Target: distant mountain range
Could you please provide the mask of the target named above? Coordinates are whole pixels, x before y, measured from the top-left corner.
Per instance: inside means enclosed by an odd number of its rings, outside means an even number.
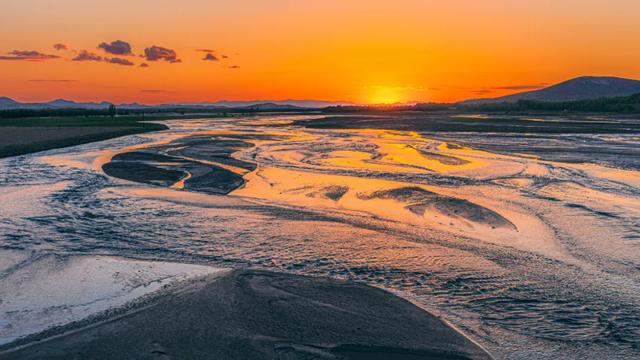
[[[213,106],[233,108],[248,107],[252,106],[269,104],[283,106],[288,106],[306,108],[323,108],[331,106],[352,106],[356,104],[347,102],[329,101],[307,100],[269,100],[247,101],[230,101],[222,100],[224,101],[210,102],[203,102],[168,104],[171,105],[200,106]]]
[[[262,101],[233,101],[172,103],[156,105],[147,105],[135,103],[115,104],[119,109],[146,109],[189,108],[196,109],[200,108],[213,109],[240,109],[263,110],[289,110],[299,108],[323,108],[331,106],[350,106],[355,104],[344,102],[318,101],[311,100],[266,100]],[[23,109],[89,109],[93,110],[106,109],[113,103],[104,101],[102,102],[78,102],[62,99],[57,99],[49,102],[37,103],[25,103],[19,102],[7,97],[0,97],[0,110]]]
[[[477,105],[497,103],[513,103],[523,100],[528,100],[544,102],[562,102],[614,97],[627,96],[640,93],[640,81],[636,80],[614,77],[605,77],[583,76],[538,90],[518,93],[511,95],[487,99],[473,99],[460,102],[461,105]]]
[[[640,81],[615,77],[605,77],[583,76],[538,90],[519,93],[495,98],[466,100],[455,104],[464,106],[473,105],[508,104],[517,102],[521,100],[529,100],[539,102],[561,102],[576,101],[605,98],[624,97],[640,93]],[[155,105],[147,105],[135,103],[115,104],[120,109],[138,110],[145,109],[170,109],[179,108],[195,110],[202,109],[222,109],[274,110],[316,109],[339,106],[358,106],[347,102],[318,101],[314,100],[273,100],[251,101],[225,101],[212,102],[184,102]],[[0,110],[21,109],[86,109],[95,110],[106,109],[112,104],[109,102],[78,102],[62,99],[41,103],[21,103],[7,97],[0,97]]]

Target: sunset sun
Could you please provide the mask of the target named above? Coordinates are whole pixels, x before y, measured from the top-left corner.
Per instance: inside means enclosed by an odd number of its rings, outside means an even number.
[[[399,90],[391,87],[385,87],[382,86],[378,87],[374,87],[371,91],[369,98],[369,104],[392,104],[404,101],[403,100],[403,97]]]

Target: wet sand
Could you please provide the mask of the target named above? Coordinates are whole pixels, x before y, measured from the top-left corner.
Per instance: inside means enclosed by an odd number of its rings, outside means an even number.
[[[383,290],[350,282],[277,273],[258,270],[236,270],[223,275],[215,274],[185,282],[154,297],[94,319],[91,323],[71,325],[50,331],[43,336],[48,338],[2,354],[3,359],[308,359],[492,359],[487,353],[442,321],[410,303]]]
[[[158,290],[166,285],[216,272],[229,271],[222,268],[172,262],[147,261],[105,256],[73,256],[24,251],[0,250],[0,340],[0,347],[26,336],[44,331],[55,326],[60,326],[92,316],[112,308],[117,308],[140,297]]]
[[[103,165],[102,169],[107,175],[135,182],[195,191],[211,194],[227,194],[246,183],[242,176],[256,169],[256,164],[235,159],[230,155],[240,150],[252,147],[252,144],[245,141],[241,138],[228,138],[232,136],[195,135],[166,144],[147,147],[139,151],[124,152],[113,157],[110,162]]]

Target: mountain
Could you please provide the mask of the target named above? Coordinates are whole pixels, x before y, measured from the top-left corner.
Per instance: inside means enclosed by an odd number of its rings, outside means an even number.
[[[208,102],[190,102],[167,104],[164,106],[210,106],[232,108],[241,108],[264,104],[270,104],[282,106],[291,106],[305,108],[323,108],[333,106],[349,106],[354,105],[353,103],[333,101],[303,100],[263,100],[241,101],[232,101],[222,100],[224,101]]]
[[[102,102],[98,103],[94,102],[87,102],[83,103],[62,99],[57,99],[49,102],[39,103],[21,103],[7,97],[0,97],[0,109],[6,110],[17,109],[31,109],[35,110],[48,109],[106,109],[112,104],[108,102]]]
[[[240,107],[240,109],[253,110],[265,111],[274,110],[290,110],[301,109],[301,107],[287,104],[265,103],[261,103],[243,107]]]
[[[465,105],[473,105],[497,103],[513,103],[523,100],[528,100],[550,102],[558,102],[584,100],[610,97],[629,96],[640,92],[640,81],[616,77],[605,77],[583,76],[538,90],[519,93],[502,97],[487,99],[473,99],[464,101],[459,103]]]
[[[0,109],[9,108],[19,105],[19,103],[14,100],[7,97],[0,97]]]
[[[276,101],[264,100],[262,101],[229,101],[207,102],[192,102],[172,103],[153,105],[146,105],[135,103],[117,104],[117,108],[134,110],[150,108],[161,109],[183,108],[230,109],[273,110],[288,110],[304,108],[322,108],[341,105],[344,106],[354,105],[346,102],[318,101],[314,100],[284,100]],[[40,103],[21,103],[7,97],[0,97],[0,109],[8,110],[9,109],[89,109],[93,110],[102,109],[106,109],[112,104],[109,102],[76,102],[71,100],[61,99]]]
[[[101,103],[91,102],[79,103],[74,101],[62,99],[57,99],[40,105],[48,106],[54,108],[72,108],[95,109],[104,109],[109,107],[112,104],[108,102],[99,102]]]

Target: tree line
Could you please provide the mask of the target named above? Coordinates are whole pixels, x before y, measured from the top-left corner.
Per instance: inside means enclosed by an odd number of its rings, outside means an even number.
[[[628,96],[571,101],[555,102],[528,100],[522,100],[512,103],[495,103],[464,105],[458,105],[457,108],[462,110],[483,111],[541,111],[564,112],[594,112],[617,113],[631,113],[640,112],[640,94]]]

